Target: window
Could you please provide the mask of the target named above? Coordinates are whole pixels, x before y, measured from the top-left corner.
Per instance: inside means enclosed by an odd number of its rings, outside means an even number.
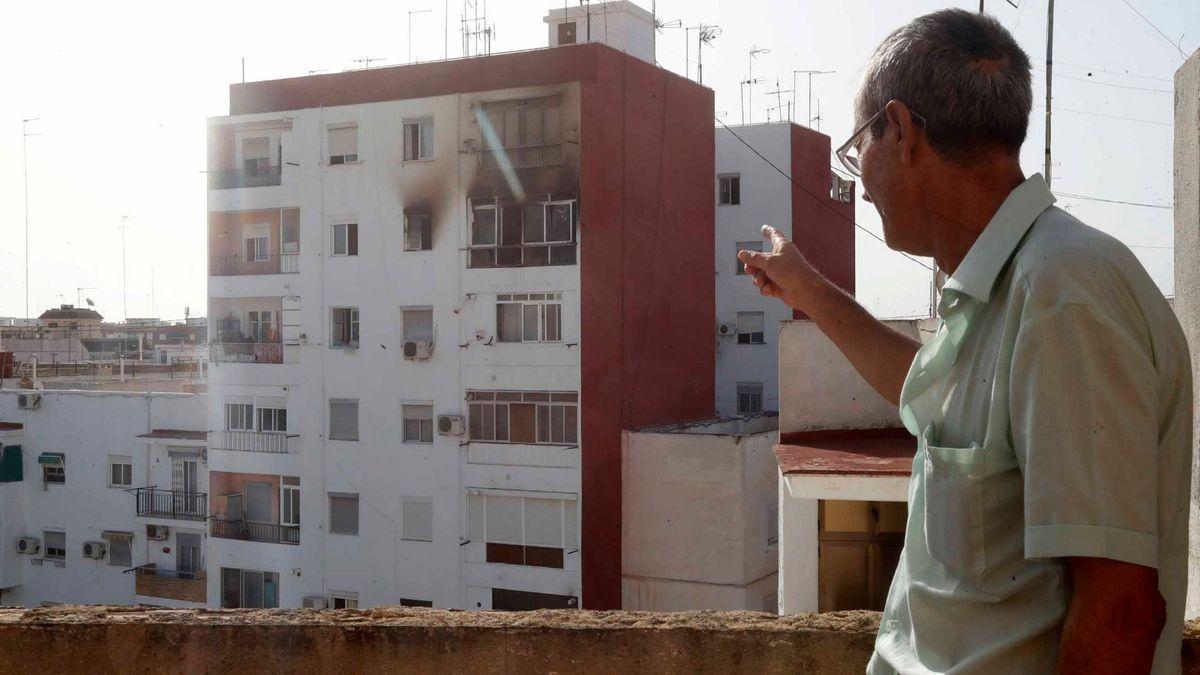
[[[495,133],[495,137],[505,149],[524,148],[561,144],[561,101],[557,96],[544,98],[507,101],[485,104],[484,113]],[[527,157],[522,153],[509,153],[510,160],[516,169],[549,164],[554,157]],[[489,138],[489,150],[495,151],[500,149],[492,146]]]
[[[65,532],[59,531],[48,531],[43,531],[44,551],[44,557],[51,559],[61,560],[65,559],[66,553]]]
[[[108,565],[126,568],[132,567],[132,556],[131,547],[133,534],[126,532],[118,532],[104,531],[103,536],[106,542]]]
[[[333,239],[332,256],[358,256],[358,238],[357,223],[337,223],[332,226],[332,235]]]
[[[468,536],[470,540],[487,542],[487,562],[562,568],[565,549],[577,548],[577,501],[572,499],[551,499],[536,497],[503,496],[490,494],[468,494]]]
[[[737,174],[718,176],[719,184],[719,205],[740,205],[740,175]]]
[[[230,568],[221,568],[221,608],[278,608],[279,577],[278,573]]]
[[[737,388],[737,412],[741,414],[761,413],[763,409],[763,387],[762,383],[754,382],[749,383],[738,383]]]
[[[299,507],[300,495],[300,482],[298,477],[283,476],[281,480],[280,495],[280,521],[282,525],[299,526],[300,522],[300,511]]]
[[[130,456],[112,455],[108,455],[109,477],[109,487],[128,487],[132,486],[132,460]]]
[[[764,344],[764,312],[737,312],[737,340],[738,344]]]
[[[299,240],[300,210],[296,208],[281,209],[281,253],[299,253]]]
[[[38,460],[43,472],[43,482],[47,484],[65,484],[65,454],[57,452],[44,452],[39,455]]]
[[[433,126],[433,119],[426,119],[417,121],[405,122],[403,126],[404,144],[404,161],[432,159],[434,155]]]
[[[500,267],[520,267],[576,264],[574,214],[574,201],[537,202],[520,205],[501,204],[498,200],[476,203],[472,209],[472,216],[469,266],[473,268]]]
[[[358,162],[357,149],[357,126],[342,126],[328,129],[329,165],[336,165]]]
[[[433,342],[433,309],[408,309],[402,311],[403,327],[403,337],[405,342],[414,341],[420,341]]]
[[[431,235],[431,226],[432,220],[430,214],[405,214],[405,251],[414,251],[431,250],[432,246]]]
[[[400,598],[399,603],[401,607],[421,607],[432,608],[433,605],[432,601],[407,598]]]
[[[269,137],[242,138],[242,147],[243,169],[248,176],[266,175],[269,171],[270,165],[269,154],[270,141]]]
[[[357,307],[334,307],[332,311],[332,324],[331,347],[336,348],[352,347],[357,348],[359,344],[359,311]]]
[[[763,240],[758,240],[754,241],[744,241],[736,243],[735,254],[735,275],[746,275],[744,264],[737,257],[737,253],[742,250],[761,252],[763,251]]]
[[[274,522],[272,503],[274,497],[271,483],[260,481],[246,481],[244,485],[245,503],[245,521],[259,523],[270,523]]]
[[[473,441],[571,445],[577,443],[577,416],[578,394],[563,392],[537,392],[471,391],[467,395],[469,406],[469,439]]]
[[[226,430],[239,430],[252,431],[254,428],[254,405],[247,403],[226,403],[225,408]]]
[[[561,340],[561,293],[534,293],[530,294],[500,294],[497,298],[497,331],[500,342],[556,342]]]
[[[358,441],[358,399],[330,399],[330,432],[329,436],[331,440],[337,440]]]
[[[558,39],[557,45],[576,44],[576,32],[577,30],[575,22],[565,22],[558,25],[557,29]]]
[[[274,322],[275,312],[268,310],[247,311],[247,325],[248,337],[253,341],[263,343],[270,343],[277,342],[278,338]]]
[[[335,534],[358,535],[359,531],[359,494],[341,493],[332,493],[328,493],[330,514],[330,533]]]
[[[281,433],[287,431],[287,411],[283,408],[258,408],[258,430],[264,432],[277,432]]]
[[[402,539],[422,541],[433,541],[432,506],[432,499],[428,497],[419,497],[403,496],[402,501]]]
[[[270,248],[269,243],[269,236],[265,233],[249,236],[244,239],[245,249],[245,257],[248,262],[256,262],[265,261],[269,259]]]
[[[329,607],[332,609],[358,609],[358,594],[353,592],[337,591],[330,591],[329,598]]]
[[[403,431],[403,443],[432,443],[433,427],[433,405],[407,405],[402,405]]]

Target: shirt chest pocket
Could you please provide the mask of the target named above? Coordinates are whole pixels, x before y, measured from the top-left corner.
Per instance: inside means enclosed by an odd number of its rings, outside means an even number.
[[[966,448],[940,447],[928,443],[930,433],[927,429],[921,443],[924,498],[925,537],[929,554],[954,575],[977,581],[999,560],[1011,554],[1013,531],[1019,533],[1022,520],[1022,479],[1015,456],[1009,448],[986,448],[975,444]]]

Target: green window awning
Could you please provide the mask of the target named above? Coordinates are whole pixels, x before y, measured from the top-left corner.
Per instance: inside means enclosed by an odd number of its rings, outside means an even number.
[[[42,465],[55,466],[64,466],[65,454],[57,452],[44,452],[39,454],[38,459],[38,463]]]
[[[15,482],[19,482],[23,480],[23,467],[21,445],[4,446],[0,453],[0,483]]]

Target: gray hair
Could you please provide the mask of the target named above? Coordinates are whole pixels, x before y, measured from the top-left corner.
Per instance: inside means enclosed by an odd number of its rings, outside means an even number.
[[[855,103],[858,120],[866,120],[893,99],[901,102],[926,119],[926,134],[933,149],[950,160],[968,164],[982,150],[996,148],[1017,153],[1025,140],[1032,100],[1032,93],[1029,58],[1012,36],[999,22],[988,16],[959,9],[947,9],[921,16],[890,34],[876,50],[864,70]],[[871,130],[873,137],[879,137],[886,125],[883,117]]]

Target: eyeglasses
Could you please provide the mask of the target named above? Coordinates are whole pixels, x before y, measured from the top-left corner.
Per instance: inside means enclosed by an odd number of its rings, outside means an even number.
[[[863,136],[885,112],[886,106],[873,115],[853,133],[849,140],[837,149],[835,154],[839,161],[848,172],[857,177],[862,175],[858,144]],[[910,110],[910,116],[923,127],[928,128],[924,116]]]

